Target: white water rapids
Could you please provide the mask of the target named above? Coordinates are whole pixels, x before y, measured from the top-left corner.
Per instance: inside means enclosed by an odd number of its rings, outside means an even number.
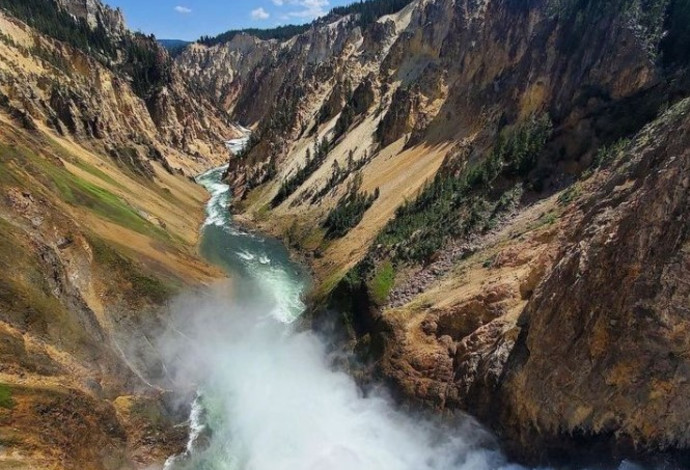
[[[186,454],[169,459],[166,470],[480,470],[520,468],[508,463],[492,443],[492,437],[468,417],[450,428],[400,412],[383,394],[363,395],[351,377],[334,369],[323,341],[311,332],[298,331],[290,325],[305,309],[300,297],[306,286],[305,275],[289,259],[287,253],[279,243],[242,230],[234,225],[228,212],[229,188],[220,181],[221,167],[197,178],[211,193],[201,249],[208,259],[226,268],[233,282],[215,287],[211,293],[184,296],[173,307],[174,327],[160,340],[168,365],[180,382],[197,384],[199,393],[192,409],[190,439]],[[246,141],[231,143],[240,148]]]

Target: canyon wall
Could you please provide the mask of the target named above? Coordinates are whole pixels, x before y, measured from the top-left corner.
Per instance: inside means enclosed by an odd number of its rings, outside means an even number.
[[[0,467],[16,469],[129,469],[161,465],[167,457],[181,451],[186,443],[185,410],[175,407],[161,378],[163,374],[148,336],[163,325],[162,308],[180,289],[196,288],[211,283],[222,274],[199,259],[196,246],[207,193],[188,178],[228,160],[224,141],[238,135],[226,114],[186,82],[165,52],[153,39],[128,32],[120,14],[96,1],[7,1],[0,11]]]

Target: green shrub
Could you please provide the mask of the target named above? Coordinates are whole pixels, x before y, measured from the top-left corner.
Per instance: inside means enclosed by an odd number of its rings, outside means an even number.
[[[630,139],[624,138],[609,146],[604,146],[599,149],[593,161],[593,168],[598,169],[610,165],[617,157],[630,143]]]
[[[395,283],[396,274],[394,266],[390,261],[385,261],[378,269],[375,276],[373,278],[368,284],[369,291],[373,301],[378,305],[384,305],[387,301]]]
[[[363,157],[358,160],[354,161],[354,152],[350,150],[344,170],[337,161],[334,161],[331,175],[329,179],[323,187],[313,195],[310,201],[312,205],[320,201],[333,189],[341,184],[352,173],[357,172],[367,164],[370,160],[366,151]]]
[[[581,188],[576,184],[571,186],[558,197],[558,203],[562,206],[567,206],[577,198],[581,193]]]
[[[0,408],[10,409],[14,407],[14,401],[12,397],[12,392],[9,386],[4,384],[0,384]]]

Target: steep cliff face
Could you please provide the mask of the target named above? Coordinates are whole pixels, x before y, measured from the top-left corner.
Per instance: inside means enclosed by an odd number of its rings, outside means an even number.
[[[685,403],[689,391],[687,380],[690,363],[686,353],[689,347],[687,305],[690,292],[687,279],[689,265],[688,242],[689,180],[690,102],[684,101],[646,128],[616,154],[612,165],[574,209],[577,222],[572,224],[552,270],[539,286],[518,321],[520,332],[500,386],[507,399],[524,442],[533,437],[555,441],[562,435],[570,433],[591,438],[602,436],[638,450],[661,449],[689,449],[690,441],[687,425],[689,410]]]
[[[275,40],[263,41],[238,34],[231,42],[211,47],[197,45],[190,47],[177,60],[178,64],[202,88],[216,96],[227,105],[233,116],[246,126],[258,125],[253,147],[242,160],[231,160],[231,176],[240,195],[276,176],[274,169],[280,170],[279,179],[303,159],[305,149],[314,139],[333,127],[345,104],[350,99],[361,81],[373,73],[375,78],[390,47],[411,20],[412,9],[408,7],[402,12],[373,27],[364,34],[354,16],[346,16],[327,24],[319,24],[302,34],[282,43]],[[361,145],[360,156],[368,144],[365,140]]]
[[[185,82],[160,48],[149,38],[136,36],[125,29],[121,15],[94,1],[64,1],[60,10],[53,1],[37,2],[0,1],[0,103],[0,467],[16,469],[129,469],[158,465],[185,445],[184,419],[168,401],[168,393],[151,378],[159,375],[155,354],[145,335],[161,325],[162,305],[181,288],[209,283],[220,274],[197,258],[196,246],[206,193],[186,177],[227,161],[224,140],[235,135],[225,116]],[[166,73],[163,81],[151,82],[137,72],[144,66]],[[44,21],[55,14],[60,22]]]
[[[340,122],[348,127],[377,126],[376,134],[369,131],[359,146],[376,152],[404,138],[408,147],[423,142],[434,145],[461,141],[466,148],[477,142],[470,159],[479,158],[499,128],[545,111],[565,126],[577,127],[578,138],[596,147],[599,139],[611,139],[611,123],[606,121],[606,108],[655,85],[659,78],[646,42],[660,24],[635,23],[633,11],[593,11],[588,17],[590,34],[580,36],[567,12],[543,0],[518,6],[502,2],[415,1],[395,15],[383,18],[363,31],[353,15],[328,24],[316,23],[311,30],[284,43],[264,41],[241,35],[225,44],[208,48],[198,45],[189,48],[177,61],[194,80],[225,103],[231,112],[246,125],[258,124],[262,145],[249,154],[249,168],[240,163],[236,173],[251,172],[257,161],[277,160],[279,180],[293,170],[295,161],[304,160],[303,149],[314,135],[333,135],[332,112],[324,112],[340,94],[348,101],[362,80],[373,72],[379,105],[360,114],[358,122]],[[568,158],[578,160],[588,148],[573,148]],[[265,174],[243,181],[261,183]],[[605,116],[592,123],[591,116]],[[664,21],[661,14],[654,22]]]
[[[78,19],[84,19],[91,28],[96,28],[100,25],[114,35],[123,36],[129,33],[126,26],[124,15],[120,9],[112,9],[97,0],[58,0],[58,4],[70,14]]]
[[[616,450],[622,455],[688,448],[683,413],[677,411],[684,389],[683,301],[688,302],[683,278],[686,190],[683,173],[687,102],[672,106],[688,94],[687,57],[678,53],[688,31],[677,22],[688,15],[681,1],[511,1],[415,0],[400,11],[363,26],[357,14],[316,22],[308,32],[284,42],[239,37],[224,45],[190,47],[178,61],[200,86],[224,101],[235,117],[256,129],[248,152],[230,159],[229,179],[237,197],[236,210],[253,223],[278,234],[309,258],[319,281],[313,303],[335,307],[356,351],[368,361],[361,377],[375,376],[391,383],[402,401],[440,409],[464,408],[495,428],[515,455],[528,460],[552,459],[573,452]]]

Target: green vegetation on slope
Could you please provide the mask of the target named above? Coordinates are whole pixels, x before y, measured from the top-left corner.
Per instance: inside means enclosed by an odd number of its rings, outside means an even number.
[[[133,91],[144,100],[148,100],[164,86],[171,83],[171,59],[158,44],[153,36],[148,36],[138,33],[127,35],[120,39],[113,38],[100,22],[93,30],[83,19],[76,19],[64,10],[53,0],[0,0],[0,7],[43,34],[68,44],[98,59],[113,70],[125,73],[131,77]]]
[[[155,41],[155,37],[137,34],[125,41],[123,45],[126,53],[126,60],[121,67],[122,71],[132,78],[132,89],[138,96],[147,101],[163,87],[169,85],[172,80],[172,63],[170,58]]]
[[[122,188],[122,185],[116,181],[111,177],[99,169],[79,159],[75,159],[71,163],[75,164],[79,168],[84,171],[98,178],[104,182],[116,187]]]
[[[57,191],[63,201],[71,205],[87,209],[102,218],[145,235],[164,240],[169,240],[170,236],[165,230],[152,224],[121,199],[109,191],[76,176],[71,173],[61,165],[39,156],[27,149],[4,145],[0,144],[0,154],[2,161],[3,171],[12,172],[12,165],[29,173],[47,188]]]
[[[387,261],[381,265],[374,276],[368,284],[368,289],[372,299],[377,305],[384,305],[386,302],[395,284],[396,273],[393,264],[389,261]]]
[[[10,409],[14,407],[14,402],[12,398],[12,392],[9,386],[4,384],[0,384],[0,408]]]
[[[4,9],[11,15],[25,22],[30,26],[47,35],[56,39],[67,43],[79,49],[88,53],[92,52],[99,53],[111,58],[115,57],[117,51],[116,46],[112,41],[103,25],[99,24],[96,28],[91,29],[84,19],[76,21],[70,14],[63,10],[52,0],[0,0],[0,8]]]
[[[365,151],[363,157],[356,161],[354,159],[354,150],[349,150],[345,168],[343,170],[336,159],[333,163],[331,175],[323,187],[313,195],[310,201],[312,205],[319,202],[331,191],[345,181],[350,174],[355,173],[362,169],[370,160],[369,153]]]
[[[426,260],[443,246],[449,239],[467,235],[483,222],[485,212],[494,215],[509,205],[502,197],[491,210],[487,201],[473,193],[490,191],[492,185],[499,177],[524,179],[536,165],[537,158],[551,135],[552,125],[547,115],[529,120],[508,134],[499,136],[496,144],[488,157],[463,172],[442,171],[420,193],[416,200],[405,204],[396,211],[396,217],[382,230],[375,243],[395,250],[395,258],[419,261]]]
[[[183,40],[158,39],[157,42],[167,50],[170,55],[174,58],[181,54],[184,50],[191,42]]]
[[[252,28],[240,30],[231,30],[214,37],[202,36],[198,42],[208,46],[212,46],[231,41],[236,36],[240,34],[245,34],[253,36],[263,40],[274,40],[284,41],[309,30],[311,26],[309,23],[304,25],[287,25],[269,29],[264,29]]]
[[[380,17],[398,12],[410,4],[412,0],[369,0],[357,2],[347,6],[339,7],[333,9],[326,18],[327,21],[340,17],[348,15],[358,15],[358,26],[365,28],[377,21]]]
[[[277,194],[271,202],[272,207],[276,207],[286,200],[292,194],[323,164],[330,151],[330,143],[325,137],[321,141],[314,142],[314,148],[313,155],[310,149],[307,149],[306,162],[304,167],[298,168],[295,174],[285,180],[282,184]]]
[[[344,237],[350,230],[358,225],[363,218],[365,213],[373,204],[379,196],[379,189],[370,195],[364,192],[360,192],[362,181],[361,173],[357,173],[353,181],[349,184],[347,192],[338,202],[335,207],[331,210],[323,224],[323,228],[326,229],[326,238],[332,239]]]
[[[132,294],[130,300],[146,299],[152,303],[158,305],[162,304],[172,296],[177,288],[171,284],[165,283],[158,279],[149,276],[143,273],[133,262],[107,243],[95,236],[89,236],[89,243],[93,250],[95,260],[99,266],[122,279],[129,284],[129,290]]]

